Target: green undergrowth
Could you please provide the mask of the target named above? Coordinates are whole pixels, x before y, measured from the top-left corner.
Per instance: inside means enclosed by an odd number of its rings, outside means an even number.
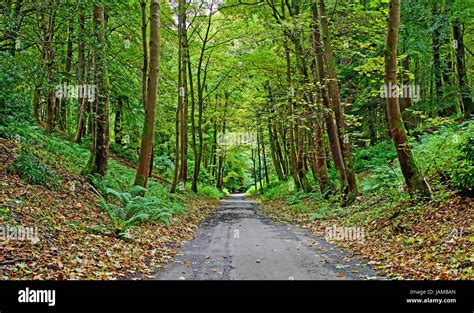
[[[212,186],[201,186],[198,195],[187,191],[170,194],[168,186],[164,186],[153,179],[149,179],[147,188],[138,190],[140,187],[133,186],[135,174],[134,170],[110,158],[109,159],[106,177],[91,176],[87,178],[101,195],[100,206],[107,214],[111,220],[110,230],[119,237],[123,237],[127,229],[131,228],[148,221],[157,221],[169,226],[171,216],[186,212],[186,207],[182,198],[203,197],[218,199],[224,197],[225,193]],[[88,160],[90,153],[88,149],[90,142],[86,139],[80,144],[74,143],[56,134],[48,134],[38,126],[14,125],[0,128],[0,136],[17,141],[19,150],[15,160],[9,168],[10,173],[16,174],[29,183],[52,188],[59,188],[61,176],[59,172],[63,171],[79,175]]]
[[[391,141],[387,140],[367,148],[354,148],[354,162],[358,181],[359,195],[352,205],[345,207],[341,207],[341,200],[336,193],[330,193],[323,198],[320,192],[306,193],[294,189],[291,182],[274,182],[259,192],[262,201],[279,201],[285,204],[292,213],[299,215],[304,214],[308,220],[324,220],[338,217],[344,225],[367,225],[379,218],[402,214],[407,210],[418,210],[426,201],[406,192],[404,181],[399,165],[395,149]],[[474,184],[474,121],[466,121],[457,123],[449,122],[438,123],[436,128],[431,124],[427,125],[429,132],[423,133],[416,138],[410,138],[417,164],[433,190],[431,201],[438,202],[446,201],[454,194],[472,197]],[[254,196],[255,190],[251,187],[247,193]],[[422,131],[417,129],[418,134]]]
[[[198,185],[198,195],[206,197],[212,199],[221,199],[228,195],[229,193],[226,189],[220,190],[217,187],[208,185]]]

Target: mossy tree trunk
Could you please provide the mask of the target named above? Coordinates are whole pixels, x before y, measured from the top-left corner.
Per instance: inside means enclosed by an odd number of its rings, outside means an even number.
[[[145,118],[138,165],[134,184],[139,186],[146,187],[148,178],[150,174],[150,166],[152,159],[152,155],[154,139],[155,121],[157,96],[160,55],[160,5],[159,0],[152,0],[150,3],[150,35],[149,48],[150,58],[149,62],[147,86],[146,99]]]
[[[425,195],[429,195],[429,188],[427,184],[424,180],[417,166],[408,142],[406,131],[403,122],[400,111],[399,98],[387,96],[387,112],[391,135],[397,151],[399,163],[407,185],[410,190],[418,192]],[[390,4],[387,35],[386,40],[386,46],[384,51],[385,63],[385,85],[398,86],[397,75],[397,57],[398,37],[400,25],[400,0],[391,0]]]
[[[96,43],[94,54],[95,81],[96,89],[95,102],[90,104],[93,106],[93,140],[91,156],[85,170],[85,174],[98,174],[105,177],[108,161],[109,135],[109,83],[107,75],[107,45],[105,36],[106,28],[105,12],[103,4],[99,3],[94,5],[93,12],[94,36]]]

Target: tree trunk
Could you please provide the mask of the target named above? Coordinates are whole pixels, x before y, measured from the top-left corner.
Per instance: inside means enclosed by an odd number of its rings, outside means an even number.
[[[263,190],[262,177],[262,173],[261,175],[262,170],[261,155],[261,151],[260,147],[261,143],[261,138],[260,138],[258,130],[257,131],[257,150],[258,168],[258,178],[260,189]]]
[[[32,101],[33,111],[35,119],[38,124],[39,125],[43,124],[42,123],[40,115],[40,102],[41,90],[39,86],[36,86],[34,92]]]
[[[2,11],[3,19],[3,26],[4,32],[3,42],[5,42],[6,50],[14,57],[16,53],[16,44],[19,32],[20,32],[20,26],[21,12],[24,0],[17,0],[15,6],[12,11],[12,1],[8,0],[2,5],[3,9]]]
[[[183,64],[182,60],[183,56],[182,33],[182,23],[181,21],[183,17],[182,10],[182,6],[183,4],[181,0],[179,3],[178,16],[178,101],[175,118],[175,153],[174,172],[172,184],[170,192],[173,193],[176,191],[176,187],[179,181],[181,181],[182,167],[180,164],[181,163],[182,145],[182,134],[181,136],[182,129],[181,125],[182,121],[182,110],[184,93],[183,84]],[[185,76],[187,71],[184,71]]]
[[[457,44],[456,55],[456,63],[458,80],[459,90],[460,90],[463,109],[463,111],[467,117],[474,113],[474,105],[471,97],[471,93],[469,85],[468,80],[465,62],[464,31],[460,22],[458,18],[453,21],[453,31],[454,39]]]
[[[225,149],[225,145],[219,145],[220,147],[218,151],[219,156],[217,174],[217,183],[216,187],[219,189],[223,189],[223,180],[224,164],[226,151]],[[222,138],[225,138],[226,126],[226,112],[224,109],[224,114],[222,124]],[[225,105],[227,105],[227,94],[225,94],[226,101]]]
[[[332,47],[329,36],[329,32],[328,21],[324,3],[324,0],[318,0],[319,8],[319,17],[321,26],[324,49],[325,62],[329,83],[329,94],[331,103],[335,114],[339,137],[339,140],[342,145],[342,154],[346,171],[348,191],[355,196],[357,192],[356,180],[355,175],[349,138],[345,123],[344,114],[341,105],[338,85],[335,67],[335,62],[333,54]]]
[[[293,102],[292,98],[294,93],[294,89],[292,89],[291,74],[290,52],[287,41],[285,38],[285,46],[286,68],[286,74],[288,90],[287,110],[288,114],[289,140],[290,166],[291,172],[296,188],[300,190],[301,186],[298,174],[295,148],[294,135],[293,106]]]
[[[74,25],[74,19],[70,17],[68,28],[68,36],[66,48],[65,63],[65,75],[66,73],[65,85],[68,86],[71,80],[71,72],[73,56],[73,47]],[[69,108],[71,101],[69,98],[67,98],[60,102],[59,113],[59,124],[62,131],[67,131],[68,126],[67,121],[68,123],[68,112],[70,112],[70,108]]]
[[[55,18],[54,1],[46,1],[41,9],[46,11],[40,17],[41,33],[43,44],[43,58],[44,65],[47,71],[47,79],[48,83],[46,87],[47,117],[47,133],[53,133],[55,126],[55,99],[56,101],[54,86],[56,83],[56,75],[54,67],[55,63],[54,46]]]
[[[180,0],[179,3],[180,8],[178,13],[181,15],[180,38],[181,43],[182,47],[182,55],[181,60],[182,64],[181,68],[182,74],[181,73],[182,83],[181,87],[182,97],[182,110],[180,118],[181,118],[181,157],[180,182],[185,185],[187,181],[187,161],[188,139],[188,107],[187,74],[187,64],[188,60],[187,56],[188,52],[187,42],[186,19],[186,0]]]
[[[278,140],[278,136],[276,133],[276,126],[274,126],[274,119],[271,117],[267,117],[267,125],[269,140],[271,151],[271,155],[273,164],[279,181],[286,181],[286,177],[284,171],[283,157],[281,155],[280,145]],[[267,80],[265,87],[268,92],[268,104],[271,110],[273,110],[274,100],[272,90],[270,85]]]
[[[142,45],[143,63],[141,71],[142,71],[141,92],[142,100],[142,104],[145,112],[147,108],[147,82],[148,60],[148,56],[147,33],[147,21],[146,4],[146,0],[140,0],[141,12],[141,31]]]
[[[279,158],[277,151],[276,143],[276,139],[273,135],[273,131],[272,122],[270,118],[268,121],[268,128],[269,138],[271,150],[272,161],[279,181],[286,181],[285,176],[283,172],[281,160]]]
[[[406,132],[400,112],[399,97],[387,97],[387,111],[391,134],[396,148],[401,169],[407,185],[410,190],[419,192],[425,195],[429,195],[429,188],[422,176],[416,164],[408,143]],[[390,4],[385,52],[384,54],[385,62],[385,82],[386,86],[398,86],[397,75],[397,56],[398,36],[400,24],[400,0],[390,0]]]
[[[189,85],[191,101],[191,123],[192,141],[192,145],[194,161],[193,173],[192,182],[192,186],[191,188],[193,192],[197,193],[198,189],[197,185],[198,183],[198,178],[200,167],[200,158],[198,155],[198,151],[196,135],[195,114],[195,99],[194,94],[193,79],[191,63],[189,52],[187,56],[188,60],[188,67]]]
[[[285,181],[289,174],[289,163],[290,165],[288,154],[287,137],[287,133],[284,126],[280,123],[275,121],[275,125],[273,130],[274,134],[274,138],[276,138],[275,145],[276,143],[277,152],[279,155],[281,162],[285,179]],[[279,136],[281,136],[281,146],[279,140]]]
[[[347,184],[347,180],[346,171],[338,135],[337,128],[334,117],[334,112],[332,109],[329,101],[327,83],[325,78],[323,53],[322,51],[321,36],[318,24],[318,14],[316,6],[314,4],[312,9],[313,25],[313,47],[314,51],[316,68],[317,72],[315,76],[317,77],[319,86],[319,94],[325,109],[324,115],[327,132],[334,164],[335,167],[339,173],[339,177],[342,191],[345,191]]]
[[[258,190],[257,187],[257,174],[256,163],[256,159],[254,149],[251,148],[251,158],[253,166],[253,182],[255,192],[256,194]]]
[[[138,165],[134,184],[146,187],[148,178],[150,174],[150,170],[154,140],[155,118],[157,97],[160,56],[160,5],[159,0],[151,0],[150,5],[150,40],[149,44],[150,58],[148,73],[146,107],[145,118]]]
[[[180,162],[180,126],[179,128],[181,109],[181,104],[180,95],[178,95],[178,104],[176,109],[175,120],[175,150],[174,171],[173,180],[171,186],[171,188],[170,192],[173,193],[176,191],[176,186],[178,182],[179,178]],[[177,80],[180,81],[180,79]]]
[[[85,62],[84,41],[85,34],[84,33],[85,19],[83,11],[81,7],[78,19],[78,45],[77,52],[78,50],[77,73],[77,82],[79,86],[83,86],[85,82],[86,72]],[[80,143],[84,132],[85,122],[84,123],[85,103],[85,97],[78,97],[78,107],[77,124],[75,137],[74,142]]]
[[[327,166],[325,146],[324,145],[324,133],[322,128],[316,120],[314,127],[314,141],[316,162],[316,166],[319,180],[319,184],[321,193],[324,193],[329,183],[329,175]]]
[[[297,127],[296,125],[297,138],[296,149],[297,153],[296,162],[300,185],[305,192],[310,192],[311,187],[306,175],[305,157],[305,135],[306,125],[305,127],[306,118],[303,117],[308,107],[305,103],[309,103],[309,98],[305,92],[300,89],[297,93],[299,99],[301,100],[295,103],[301,103],[298,108],[300,116],[297,119]],[[301,39],[301,35],[299,30],[296,30],[290,37],[295,45],[296,71],[299,84],[304,87],[308,82],[308,73],[306,60]]]
[[[217,124],[215,120],[214,119],[213,128],[213,139],[211,151],[211,176],[213,177],[217,176],[215,174],[216,170],[217,158],[217,133],[218,129],[217,128]]]
[[[442,71],[440,53],[440,30],[438,24],[439,12],[436,1],[433,1],[432,6],[432,22],[435,27],[432,32],[432,41],[433,61],[434,83],[435,93],[438,100],[442,98]]]
[[[119,96],[117,100],[117,104],[116,108],[114,126],[114,131],[115,143],[121,146],[122,144],[122,121],[123,101],[123,96]]]
[[[98,89],[94,105],[94,136],[91,154],[88,165],[86,166],[85,173],[90,174],[96,173],[104,177],[107,169],[109,138],[109,114],[108,110],[109,96],[109,84],[107,74],[107,45],[105,36],[106,28],[104,13],[104,7],[98,3],[93,10],[94,34],[94,39],[97,45],[94,55],[95,81]]]
[[[209,34],[211,26],[212,14],[209,14],[207,21],[207,25],[200,52],[197,70],[197,75],[198,109],[198,125],[199,147],[195,153],[193,178],[192,187],[193,191],[197,192],[197,187],[198,177],[200,169],[203,152],[203,130],[202,130],[204,99],[204,91],[206,87],[206,77],[207,63],[204,69],[204,78],[202,78],[204,54],[206,50],[206,46],[209,40]],[[194,123],[194,113],[192,117]]]

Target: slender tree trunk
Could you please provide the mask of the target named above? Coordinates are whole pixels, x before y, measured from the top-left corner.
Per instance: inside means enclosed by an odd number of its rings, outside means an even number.
[[[266,161],[265,143],[263,138],[263,134],[264,133],[260,132],[260,136],[262,151],[262,157],[264,169],[264,173],[266,185],[268,186],[270,183],[268,171],[267,160]]]
[[[54,86],[56,84],[55,61],[54,45],[55,19],[55,12],[54,8],[55,4],[54,0],[49,0],[42,4],[42,8],[40,9],[46,12],[41,14],[40,18],[41,32],[43,44],[43,49],[44,65],[47,70],[47,76],[48,86],[46,87],[47,117],[47,133],[53,133],[55,126],[55,104],[56,102]]]
[[[141,92],[142,100],[142,104],[145,112],[147,108],[147,82],[148,60],[148,56],[147,33],[147,23],[146,0],[140,0],[141,12],[141,31],[142,45],[143,63],[141,71],[142,71]]]
[[[66,76],[65,85],[68,86],[71,80],[71,72],[73,56],[73,47],[74,25],[74,19],[70,17],[68,28],[68,36],[66,48],[65,63],[65,68],[64,68]],[[68,119],[67,117],[70,110],[69,106],[70,106],[71,101],[68,96],[68,98],[64,99],[60,101],[59,112],[59,124],[62,131],[67,131],[68,125],[67,123]]]
[[[310,192],[311,187],[306,175],[305,159],[306,159],[304,142],[305,142],[306,119],[303,117],[308,107],[305,103],[309,103],[309,98],[306,93],[300,91],[297,92],[298,96],[302,101],[297,101],[297,103],[302,103],[299,106],[299,116],[297,119],[296,131],[297,137],[296,149],[297,153],[296,161],[298,174],[301,187],[305,192]],[[308,73],[306,61],[302,44],[300,31],[296,31],[291,38],[295,46],[296,67],[297,71],[296,71],[299,84],[304,87],[308,82]]]
[[[107,52],[105,34],[106,25],[104,15],[105,13],[103,5],[95,4],[93,10],[94,32],[94,39],[97,45],[94,55],[95,80],[97,87],[97,94],[94,105],[94,129],[92,150],[88,165],[86,166],[85,173],[90,174],[96,173],[104,177],[107,169],[108,158],[109,136],[109,114],[108,110],[109,98],[109,84],[107,74]]]
[[[145,114],[145,118],[138,166],[134,184],[139,185],[143,187],[147,187],[147,180],[150,174],[152,155],[154,140],[155,119],[158,85],[158,81],[160,57],[160,5],[159,0],[151,0],[150,5],[150,40],[149,44],[150,58],[148,73],[146,107]]]
[[[390,125],[390,130],[396,148],[401,169],[407,185],[410,190],[419,192],[425,195],[429,195],[429,188],[422,176],[416,164],[408,142],[407,136],[401,115],[398,97],[387,97],[387,112]],[[398,86],[397,75],[397,55],[398,37],[400,25],[400,0],[390,0],[390,5],[388,23],[388,28],[386,40],[385,57],[385,85]]]
[[[287,105],[289,134],[289,148],[290,158],[291,172],[296,188],[300,190],[301,186],[298,174],[295,147],[294,137],[293,104],[292,98],[294,95],[294,90],[292,86],[291,77],[291,69],[290,52],[287,41],[285,38],[285,46],[286,68],[286,74],[288,89],[288,98]]]
[[[194,161],[193,173],[192,182],[192,186],[191,188],[193,192],[197,193],[198,189],[197,185],[198,183],[198,178],[200,167],[200,159],[199,161],[197,142],[196,136],[195,113],[195,102],[192,71],[189,52],[187,56],[188,60],[188,65],[189,85],[191,101],[191,123],[192,141],[192,145]]]
[[[181,75],[182,83],[181,87],[183,95],[182,96],[182,100],[181,125],[181,157],[180,182],[185,185],[187,181],[187,170],[188,172],[187,163],[188,137],[188,106],[187,71],[188,67],[187,64],[188,60],[187,56],[188,52],[187,42],[186,19],[186,0],[180,0],[179,3],[180,8],[179,13],[181,16],[181,33],[180,31],[181,36],[180,39],[182,47],[182,55],[181,60],[182,64],[181,69],[182,73]]]
[[[116,108],[114,126],[114,131],[115,143],[121,146],[122,144],[122,121],[123,101],[123,96],[119,96],[117,100],[117,104]]]
[[[272,161],[279,181],[284,181],[286,180],[283,172],[282,165],[281,161],[278,156],[276,144],[276,139],[277,138],[273,137],[273,131],[272,122],[269,118],[267,127],[268,127],[269,138],[271,150]]]
[[[200,52],[197,70],[197,82],[198,104],[198,126],[199,146],[196,152],[195,156],[195,160],[193,176],[192,189],[193,191],[197,192],[197,184],[201,163],[203,152],[203,132],[202,128],[203,120],[204,95],[204,91],[206,87],[206,75],[207,65],[203,68],[204,54],[206,50],[206,46],[209,40],[209,35],[211,27],[212,15],[213,14],[209,14],[207,21],[207,25]],[[203,70],[204,72],[204,78],[202,78]],[[192,116],[194,122],[194,113]]]
[[[329,94],[333,110],[335,114],[339,137],[339,140],[342,145],[342,154],[346,171],[348,191],[354,195],[357,193],[357,188],[355,175],[349,138],[345,123],[344,114],[342,109],[340,100],[339,89],[335,67],[335,62],[333,54],[332,47],[329,36],[329,32],[328,21],[324,3],[324,0],[318,0],[319,8],[319,19],[320,19],[325,56],[325,62],[329,83]]]
[[[457,17],[453,22],[453,34],[455,42],[457,47],[456,52],[456,61],[457,73],[459,89],[461,93],[461,98],[462,102],[463,110],[467,118],[474,113],[474,105],[471,97],[471,93],[468,81],[465,59],[464,32],[463,26]]]
[[[316,155],[314,142],[314,138],[311,138],[311,136],[310,132],[306,132],[306,153],[308,161],[314,180],[319,180],[318,169],[317,171],[316,160]]]
[[[205,170],[207,171],[209,167],[209,144],[207,139],[203,142],[202,161],[202,165],[203,165]],[[203,131],[204,134],[207,134],[209,130],[209,128],[208,124],[205,124]]]
[[[33,111],[35,119],[38,124],[39,125],[43,124],[42,123],[40,115],[40,106],[41,88],[38,86],[36,86],[34,92],[32,101]]]
[[[276,122],[274,128],[274,136],[276,139],[275,143],[276,145],[277,151],[279,154],[283,170],[285,177],[285,181],[289,174],[290,170],[289,169],[289,163],[290,165],[288,154],[287,137],[287,133],[284,126],[283,127],[282,123]],[[278,137],[281,136],[281,146],[280,143]]]
[[[267,126],[270,144],[272,161],[279,181],[286,181],[286,177],[284,167],[284,159],[283,159],[278,139],[278,135],[276,130],[276,126],[273,126],[274,122],[273,118],[269,117],[267,119]],[[268,92],[270,110],[273,110],[274,100],[272,90],[268,80],[265,85]]]
[[[318,82],[319,86],[319,93],[325,109],[324,115],[327,132],[334,164],[335,167],[339,173],[339,177],[341,185],[341,189],[345,191],[347,184],[346,170],[341,149],[341,146],[334,117],[334,112],[330,105],[324,68],[324,61],[322,49],[321,36],[318,23],[318,14],[316,6],[313,5],[312,13],[313,17],[313,47],[315,56]]]
[[[226,152],[225,145],[218,145],[220,146],[218,151],[219,157],[217,175],[217,185],[216,185],[218,189],[222,189],[223,187],[223,179],[224,165]],[[222,138],[225,138],[226,126],[226,111],[224,107],[224,114],[222,124]],[[225,101],[226,99],[225,105],[227,105],[227,102],[228,96],[225,92]]]
[[[442,71],[440,53],[440,30],[438,25],[439,13],[436,1],[432,1],[432,22],[434,26],[432,33],[432,41],[433,61],[434,83],[435,92],[437,99],[442,99]]]
[[[253,176],[254,188],[256,194],[257,192],[257,176],[256,161],[255,150],[253,149],[251,149],[251,158],[253,166]]]
[[[80,11],[78,19],[78,45],[77,52],[78,50],[77,73],[77,81],[79,86],[83,86],[85,82],[86,72],[85,60],[84,39],[85,35],[84,32],[85,22],[85,18],[84,13],[82,7],[79,8]],[[84,120],[85,106],[85,97],[78,97],[78,107],[77,124],[74,142],[80,143],[84,132],[85,124]]]
[[[17,40],[20,30],[20,25],[21,13],[24,1],[25,0],[18,0],[13,8],[11,0],[6,0],[2,6],[3,24],[4,34],[3,41],[7,51],[14,57],[16,53],[16,44]]]
[[[179,179],[180,163],[180,126],[179,128],[181,109],[181,102],[179,94],[178,96],[178,104],[176,109],[175,120],[175,151],[174,170],[174,174],[170,192],[173,193],[176,191],[176,186]]]
[[[402,114],[402,118],[404,119],[404,123],[405,129],[409,130],[410,129],[414,129],[416,116],[415,116],[409,111],[405,109],[412,108],[412,100],[410,96],[404,96],[400,101],[400,110]],[[409,73],[410,69],[410,56],[408,55],[402,60],[402,65],[404,72],[402,76],[403,84],[410,85]]]
[[[223,179],[224,165],[226,150],[225,151],[225,146],[220,146],[219,152],[219,156],[217,172],[217,185],[216,185],[218,189],[222,189],[223,187]]]
[[[409,85],[409,74],[408,76],[409,70],[409,56],[407,56],[403,59],[402,64],[402,65],[404,72],[404,73],[402,77],[402,84],[407,85]],[[405,109],[412,107],[412,99],[408,96],[401,98],[400,109],[402,113]]]
[[[214,119],[213,128],[213,141],[211,151],[211,176],[214,177],[215,177],[216,168],[217,160],[216,161],[217,157],[217,133],[218,129],[217,128],[217,124],[215,120]]]
[[[316,166],[319,180],[319,184],[321,193],[324,193],[329,183],[329,175],[327,166],[325,146],[324,145],[324,133],[322,127],[315,121],[314,130],[314,141],[316,162]]]
[[[262,177],[262,172],[261,155],[261,151],[260,147],[261,145],[261,139],[257,130],[257,150],[258,168],[258,178],[260,189],[263,190]]]
[[[180,164],[182,151],[181,147],[182,143],[182,139],[181,132],[182,130],[180,125],[182,121],[181,114],[182,116],[182,110],[184,93],[183,84],[183,70],[182,68],[183,64],[182,60],[183,56],[182,36],[182,24],[181,20],[183,16],[182,13],[182,1],[180,1],[178,11],[178,67],[178,101],[175,118],[175,151],[174,174],[170,192],[174,193],[176,189],[177,184],[181,179],[180,177],[182,168]]]

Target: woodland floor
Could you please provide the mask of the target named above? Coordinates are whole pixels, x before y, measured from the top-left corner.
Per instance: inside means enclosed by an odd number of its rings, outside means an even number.
[[[96,227],[108,225],[108,218],[98,203],[99,198],[91,185],[82,177],[50,164],[59,175],[59,189],[33,185],[6,171],[20,150],[14,140],[0,139],[0,224],[38,227],[40,241],[36,243],[27,240],[3,241],[0,247],[0,279],[376,279],[378,275],[391,279],[472,279],[472,248],[474,200],[453,194],[448,200],[419,203],[400,203],[372,219],[369,223],[362,223],[357,217],[370,215],[376,205],[372,199],[358,198],[355,205],[342,209],[342,213],[323,220],[310,220],[310,214],[297,211],[283,201],[258,201],[258,208],[251,202],[238,197],[223,201],[220,210],[218,201],[195,196],[181,198],[189,210],[172,217],[170,227],[156,222],[144,224],[130,230],[127,241],[96,232]],[[326,227],[336,225],[352,226],[360,224],[366,225],[364,243],[353,241],[328,243],[323,239]],[[303,205],[318,213],[318,206],[309,201]],[[454,230],[462,230],[463,234],[455,234]],[[76,187],[71,189],[71,181]]]
[[[473,233],[474,203],[473,199],[453,195],[448,201],[431,201],[424,203],[402,203],[379,216],[365,226],[365,238],[364,242],[354,241],[334,241],[334,243],[347,250],[351,255],[356,256],[369,260],[368,264],[380,274],[390,279],[432,279],[436,280],[473,279],[472,272],[473,261],[472,249],[473,245],[472,238]],[[325,236],[326,227],[341,226],[352,226],[361,224],[356,216],[361,214],[366,215],[375,210],[366,199],[358,198],[359,204],[342,209],[343,213],[324,220],[310,220],[310,214],[298,212],[293,209],[284,201],[276,200],[264,202],[259,201],[259,212],[276,220],[296,224],[318,236]],[[315,205],[308,202],[307,206]]]
[[[195,197],[186,200],[187,212],[172,217],[170,226],[165,226],[157,222],[145,224],[131,230],[127,241],[94,232],[95,227],[106,225],[108,217],[98,205],[98,198],[87,181],[82,176],[69,173],[60,168],[53,168],[61,177],[59,188],[50,188],[28,184],[15,175],[8,174],[7,168],[14,159],[17,149],[15,141],[0,138],[0,208],[5,211],[0,217],[0,224],[19,225],[26,227],[38,227],[40,241],[35,244],[28,240],[2,241],[0,248],[0,279],[124,279],[152,277],[156,270],[174,256],[181,242],[193,238],[196,226],[217,207],[217,201]],[[75,182],[75,191],[69,188],[71,182]]]

